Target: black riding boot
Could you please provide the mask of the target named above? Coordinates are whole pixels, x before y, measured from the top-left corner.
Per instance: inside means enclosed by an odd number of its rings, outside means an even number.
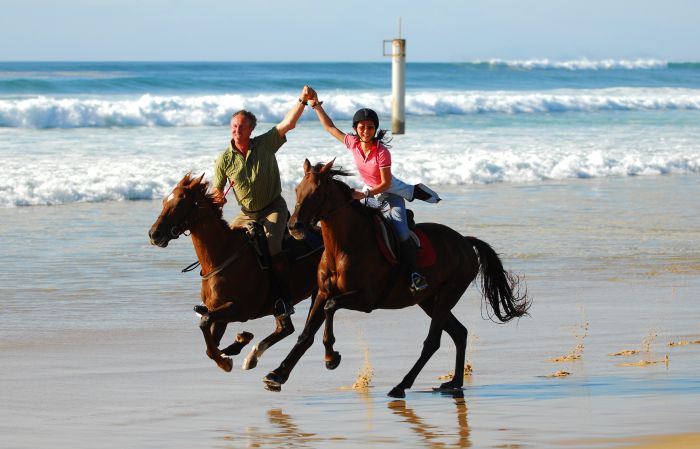
[[[400,243],[402,256],[408,270],[409,274],[410,288],[412,293],[414,293],[425,290],[429,286],[424,276],[417,272],[416,266],[417,250],[413,242],[410,238]]]
[[[275,297],[274,312],[274,317],[288,317],[295,312],[294,308],[291,301],[291,287],[290,285],[291,271],[289,260],[286,253],[282,252],[272,257],[271,271],[273,286],[273,293]]]

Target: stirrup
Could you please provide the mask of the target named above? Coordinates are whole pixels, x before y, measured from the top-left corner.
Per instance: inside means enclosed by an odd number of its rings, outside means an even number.
[[[411,284],[410,288],[412,293],[420,292],[428,288],[428,284],[426,280],[423,276],[416,272],[411,273]]]
[[[288,317],[296,312],[292,304],[287,302],[280,298],[276,300],[274,307],[274,315],[277,319],[277,317]]]

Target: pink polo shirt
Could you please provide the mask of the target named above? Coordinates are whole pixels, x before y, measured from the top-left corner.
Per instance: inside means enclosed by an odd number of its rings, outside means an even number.
[[[358,170],[362,179],[368,186],[373,187],[381,184],[380,168],[391,167],[391,156],[389,150],[383,145],[379,143],[375,143],[366,158],[361,148],[361,142],[358,136],[346,134],[344,141],[345,145],[352,153]]]

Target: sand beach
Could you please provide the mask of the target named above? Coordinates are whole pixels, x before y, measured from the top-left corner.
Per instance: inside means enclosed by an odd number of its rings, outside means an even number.
[[[533,303],[531,316],[502,326],[488,321],[478,288],[471,287],[454,311],[470,331],[467,360],[472,367],[461,398],[431,392],[452,367],[453,346],[447,337],[404,400],[393,400],[385,395],[416,359],[427,330],[427,319],[418,308],[371,313],[339,312],[336,319],[337,346],[344,359],[336,371],[325,370],[320,336],[279,393],[264,391],[261,378],[280,361],[292,345],[295,336],[268,350],[255,370],[240,371],[241,356],[235,358],[234,372],[224,373],[207,358],[192,306],[198,301],[197,273],[179,273],[194,257],[190,242],[185,237],[163,249],[149,246],[146,231],[161,209],[158,201],[68,205],[46,208],[1,209],[6,264],[1,275],[4,312],[0,318],[1,389],[0,430],[5,448],[138,448],[357,447],[513,447],[562,448],[637,447],[641,448],[694,447],[697,443],[700,353],[699,337],[700,241],[698,208],[689,208],[700,188],[696,175],[572,181],[541,186],[479,186],[445,189],[440,206],[414,204],[417,218],[439,221],[491,243],[501,254],[507,267],[525,278]],[[232,326],[227,338],[244,329],[261,337],[273,327],[271,318]],[[308,306],[301,305],[294,319],[299,330]],[[364,374],[366,388],[351,388]]]

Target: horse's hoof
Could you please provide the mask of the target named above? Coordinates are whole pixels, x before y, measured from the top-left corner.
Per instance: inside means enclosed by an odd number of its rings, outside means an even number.
[[[282,381],[279,375],[273,372],[269,373],[264,377],[263,381],[265,385],[265,389],[269,391],[273,391],[277,392],[281,391]]]
[[[222,357],[222,361],[217,365],[226,372],[230,372],[232,371],[233,363],[231,358],[227,357]]]
[[[394,387],[387,395],[387,396],[395,398],[405,398],[405,390],[398,387]]]
[[[240,354],[242,348],[237,343],[233,343],[233,344],[221,350],[221,354],[227,356],[235,356]]]
[[[454,391],[461,391],[462,389],[462,385],[458,385],[452,381],[449,381],[442,384],[437,388],[432,389],[435,391],[447,391],[445,392]]]
[[[339,352],[333,352],[331,360],[326,360],[326,367],[328,370],[332,370],[336,369],[339,365],[341,360],[341,356]]]
[[[254,337],[255,336],[251,333],[246,331],[242,331],[244,332],[239,333],[236,338],[236,342],[242,345],[243,346],[247,345]]]
[[[257,357],[253,357],[249,356],[244,359],[244,361],[242,367],[243,370],[249,370],[255,368],[257,365],[258,360]]]

